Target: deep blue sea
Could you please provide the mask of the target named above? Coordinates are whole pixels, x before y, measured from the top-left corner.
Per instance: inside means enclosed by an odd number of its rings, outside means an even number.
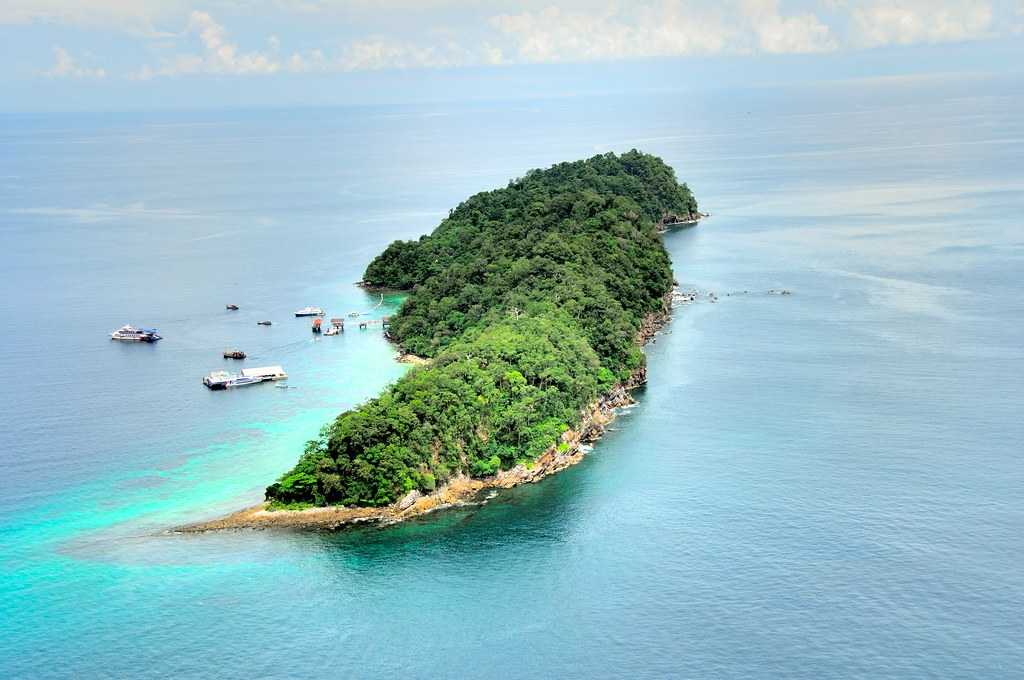
[[[4,116],[0,128],[0,404],[0,678],[611,678],[1020,678],[1024,663],[1024,86],[1018,79],[868,81],[743,90],[346,109]],[[397,306],[354,287],[368,261],[392,240],[428,233],[461,199],[543,165],[634,147],[662,156],[690,186],[711,219],[665,237],[681,287],[717,292],[718,301],[682,306],[648,352],[650,381],[583,463],[550,479],[399,526],[330,533],[274,531],[176,535],[165,529],[254,503],[330,417],[372,396],[405,371],[377,328],[317,339],[291,311],[308,304],[376,318]],[[248,351],[247,365],[283,364],[292,390],[265,385],[212,394],[199,383],[228,345]],[[107,334],[124,323],[156,326],[165,339],[154,346],[112,343]]]

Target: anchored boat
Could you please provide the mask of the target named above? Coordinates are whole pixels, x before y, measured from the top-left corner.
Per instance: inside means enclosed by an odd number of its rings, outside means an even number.
[[[317,316],[323,316],[325,313],[323,309],[318,307],[308,306],[294,312],[296,317]]]
[[[244,377],[255,377],[264,380],[274,381],[287,379],[289,377],[280,365],[252,368],[245,368],[240,371],[240,375]]]
[[[246,353],[238,349],[230,348],[224,350],[223,355],[224,359],[236,359],[240,360],[246,358]]]
[[[130,342],[143,342],[152,343],[162,339],[162,336],[158,335],[155,329],[136,328],[130,325],[125,325],[111,333],[111,339],[114,340]]]
[[[221,370],[212,372],[203,378],[203,384],[212,390],[224,390],[230,388],[252,385],[262,382],[286,379],[287,375],[280,366],[272,366],[250,369],[242,369],[237,375]]]
[[[255,377],[249,377],[233,374],[226,371],[213,371],[203,378],[203,384],[212,390],[224,390],[230,388],[245,386],[263,382],[263,379]]]

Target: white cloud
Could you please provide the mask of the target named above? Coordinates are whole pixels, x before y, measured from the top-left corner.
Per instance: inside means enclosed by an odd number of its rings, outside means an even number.
[[[293,73],[314,73],[364,71],[390,69],[445,68],[483,64],[499,64],[503,62],[502,50],[486,43],[476,50],[468,50],[453,40],[428,46],[402,43],[394,39],[379,37],[353,42],[343,49],[338,57],[328,58],[322,50],[316,49],[301,53],[293,53],[283,64],[284,69]]]
[[[989,36],[993,22],[993,9],[991,3],[980,0],[892,0],[885,2],[874,2],[867,6],[852,7],[855,41],[864,46],[874,47],[892,44],[903,45],[963,41],[983,38]]]
[[[3,0],[0,4],[0,24],[51,23],[103,29],[115,29],[139,36],[152,37],[162,35],[154,27],[154,23],[165,17],[180,13],[188,0],[87,0]]]
[[[490,23],[513,43],[514,52],[518,59],[529,62],[580,61],[643,57],[756,52],[779,53],[805,53],[830,51],[839,47],[830,30],[813,12],[784,17],[780,12],[777,0],[735,0],[718,4],[688,2],[684,0],[663,0],[654,2],[627,4],[611,3],[596,11],[565,11],[553,5],[541,10],[495,16]]]
[[[241,53],[237,44],[228,41],[226,30],[206,12],[193,11],[190,16],[189,25],[185,32],[198,34],[205,49],[205,54],[202,63],[204,70],[214,73],[245,74],[262,74],[273,73],[280,69],[280,65],[265,54],[258,52]]]
[[[104,68],[94,68],[78,64],[67,50],[58,46],[53,46],[55,62],[52,67],[42,72],[44,76],[51,78],[103,79],[107,75]]]
[[[183,35],[197,35],[203,49],[202,54],[180,54],[168,59],[164,59],[158,67],[144,66],[131,76],[136,79],[147,80],[156,76],[174,76],[194,74],[263,75],[276,73],[283,67],[275,57],[258,51],[242,52],[237,44],[229,40],[226,29],[205,12],[194,10],[189,16],[189,21]],[[273,49],[276,37],[271,36]],[[275,44],[280,47],[279,41]]]
[[[734,33],[715,12],[693,14],[686,21],[673,3],[666,3],[657,8],[641,5],[628,15],[622,13],[613,5],[599,11],[568,11],[552,6],[536,11],[497,15],[490,21],[511,43],[513,56],[520,61],[539,62],[580,61],[722,51]]]
[[[744,4],[744,12],[757,35],[760,49],[768,53],[812,53],[833,51],[838,48],[838,44],[832,34],[829,27],[821,22],[812,12],[786,17],[780,15],[777,0],[747,0]]]
[[[969,40],[1023,32],[1021,0],[495,0],[489,4],[471,0],[205,0],[198,10],[187,0],[0,0],[0,22],[46,22],[125,31],[147,39],[145,45],[155,57],[128,76],[137,79],[199,75],[267,75],[285,73],[321,73],[387,69],[443,68],[494,64],[572,62],[697,55],[809,54],[830,52],[843,48]],[[103,78],[103,70],[81,66],[64,51],[47,75]],[[260,18],[268,31],[252,34],[254,21],[243,22],[249,31],[237,39],[225,27],[242,15]],[[328,36],[311,42],[309,35]]]
[[[502,50],[485,41],[476,49],[468,49],[452,38],[439,39],[428,45],[417,45],[386,36],[373,37],[351,42],[332,58],[319,48],[288,54],[282,53],[282,41],[274,34],[265,39],[270,50],[245,52],[229,38],[227,30],[208,13],[193,10],[182,36],[196,36],[202,48],[201,53],[184,53],[165,58],[157,66],[145,65],[128,76],[139,81],[162,76],[182,76],[202,74],[241,75],[268,75],[282,72],[299,73],[317,73],[368,70],[453,67],[484,63],[502,63]]]
[[[395,69],[456,67],[482,63],[501,64],[502,56],[501,50],[484,43],[479,50],[469,50],[454,40],[450,40],[427,46],[420,46],[385,38],[358,41],[350,44],[334,65],[335,69],[345,71]]]
[[[285,61],[285,66],[288,71],[295,73],[322,72],[330,70],[330,63],[322,51],[318,49],[310,50],[305,53],[294,53]]]

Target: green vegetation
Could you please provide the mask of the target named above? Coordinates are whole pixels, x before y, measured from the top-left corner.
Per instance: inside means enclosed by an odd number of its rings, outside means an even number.
[[[416,241],[394,242],[368,266],[364,277],[367,285],[412,291],[393,321],[391,336],[410,352],[433,359],[432,364],[414,369],[378,397],[341,415],[310,442],[296,466],[267,489],[267,498],[280,507],[296,504],[388,505],[415,488],[428,493],[457,473],[486,476],[538,457],[581,419],[581,409],[616,383],[627,380],[644,360],[635,338],[645,316],[659,311],[672,282],[670,263],[654,225],[665,214],[695,214],[698,206],[688,189],[660,159],[633,150],[620,156],[609,154],[529,172],[503,189],[477,194],[455,208],[433,233]]]

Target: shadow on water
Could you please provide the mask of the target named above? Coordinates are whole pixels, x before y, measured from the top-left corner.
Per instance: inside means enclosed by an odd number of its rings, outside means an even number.
[[[245,530],[199,534],[165,534],[116,539],[117,545],[79,545],[75,557],[134,562],[141,561],[179,564],[216,563],[227,558],[245,560],[257,555],[298,554],[316,555],[334,567],[357,573],[378,568],[401,571],[429,559],[443,563],[452,560],[488,561],[490,555],[533,552],[548,545],[553,553],[579,533],[601,494],[601,484],[608,482],[603,474],[594,474],[602,466],[615,466],[615,461],[601,457],[613,442],[629,435],[627,430],[609,430],[582,462],[536,483],[505,489],[486,489],[466,505],[448,508],[396,524],[348,526],[334,531],[293,529]],[[645,388],[641,387],[633,393],[642,404]]]
[[[614,461],[602,458],[602,454],[611,449],[609,440],[617,440],[628,433],[611,429],[580,463],[538,482],[508,489],[484,490],[471,503],[461,507],[449,508],[393,525],[359,526],[332,532],[323,531],[307,532],[310,541],[317,543],[321,549],[338,553],[347,564],[370,567],[379,560],[391,563],[397,558],[408,557],[418,560],[431,553],[466,556],[497,551],[507,551],[526,546],[534,549],[543,544],[554,546],[567,542],[580,528],[595,499],[600,495],[603,477],[595,473],[599,466],[615,465]],[[645,391],[642,386],[633,392],[640,409]]]
[[[596,482],[588,472],[597,461],[593,453],[575,466],[535,483],[509,489],[485,490],[466,505],[448,508],[396,524],[350,526],[331,531],[294,529],[242,530],[194,534],[156,533],[93,535],[66,543],[58,552],[70,559],[126,565],[156,564],[171,565],[199,565],[285,554],[298,549],[303,553],[327,556],[332,564],[359,571],[384,564],[400,568],[403,562],[435,557],[447,559],[508,550],[519,546],[558,545],[575,531]]]

